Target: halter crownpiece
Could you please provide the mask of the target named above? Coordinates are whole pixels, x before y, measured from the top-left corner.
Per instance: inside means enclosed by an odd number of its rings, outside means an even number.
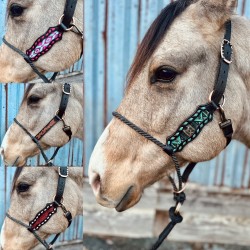
[[[226,146],[230,143],[233,133],[233,129],[231,120],[226,118],[223,106],[225,101],[224,94],[227,82],[229,70],[229,66],[232,62],[232,46],[230,41],[231,39],[231,19],[225,23],[225,30],[224,40],[222,41],[220,55],[221,54],[219,72],[217,81],[215,84],[214,88],[209,97],[209,103],[199,106],[193,114],[185,120],[173,134],[166,139],[166,144],[164,144],[149,134],[122,115],[117,112],[113,112],[112,115],[134,130],[142,136],[151,141],[161,148],[166,153],[172,158],[178,178],[178,188],[174,180],[170,175],[169,179],[173,187],[175,206],[170,208],[169,213],[170,222],[160,235],[157,241],[150,250],[156,250],[168,236],[176,224],[181,223],[183,219],[179,211],[185,200],[186,200],[186,196],[184,192],[188,178],[197,163],[189,163],[181,176],[179,161],[174,153],[180,152],[201,133],[202,130],[208,123],[212,121],[214,112],[218,111],[220,114],[221,121],[219,125],[226,139]],[[220,103],[223,98],[223,104]]]
[[[39,141],[40,141],[43,136],[52,128],[59,122],[63,122],[63,127],[62,129],[64,133],[68,136],[68,141],[70,141],[72,136],[72,134],[71,127],[66,124],[63,117],[64,117],[65,113],[68,103],[69,97],[71,93],[71,84],[67,83],[64,83],[63,86],[62,91],[62,95],[61,100],[58,111],[56,112],[54,117],[34,136],[15,118],[14,117],[14,122],[21,127],[24,132],[29,135],[33,142],[36,144],[40,151],[45,161],[47,166],[53,166],[52,162],[61,147],[60,146],[56,148],[53,154],[50,159],[47,157]]]
[[[24,59],[30,66],[33,70],[45,83],[49,83],[53,81],[57,77],[57,72],[54,72],[53,76],[49,80],[45,75],[40,72],[34,64],[38,59],[49,51],[55,43],[59,42],[62,38],[64,33],[68,31],[72,31],[79,35],[83,38],[83,32],[75,25],[74,18],[74,14],[77,2],[77,0],[66,0],[64,11],[63,15],[59,18],[59,23],[57,26],[51,27],[47,30],[45,34],[41,35],[34,43],[25,53],[11,44],[3,36],[3,42],[10,48],[16,52],[24,58]]]
[[[21,221],[11,216],[10,214],[6,213],[6,216],[13,221],[18,224],[24,227],[33,234],[38,241],[43,244],[45,248],[49,250],[49,249],[53,250],[53,245],[60,235],[61,233],[56,234],[55,236],[50,243],[48,243],[39,236],[36,231],[37,231],[45,224],[50,220],[52,216],[56,213],[58,208],[61,208],[63,212],[64,216],[67,220],[68,224],[68,228],[71,224],[72,220],[72,216],[70,211],[66,209],[62,201],[63,201],[63,195],[65,187],[66,181],[67,176],[68,178],[68,167],[59,167],[58,170],[58,175],[59,175],[57,188],[55,197],[53,202],[46,204],[46,206],[38,212],[34,218],[29,223],[29,225],[27,225]]]

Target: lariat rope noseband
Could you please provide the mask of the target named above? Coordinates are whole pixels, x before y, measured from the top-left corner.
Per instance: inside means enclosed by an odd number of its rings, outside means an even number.
[[[53,76],[49,79],[43,74],[42,74],[34,64],[38,59],[49,51],[55,43],[61,40],[64,32],[70,31],[74,32],[79,35],[83,38],[83,32],[75,24],[74,18],[74,14],[77,2],[77,0],[66,0],[64,11],[63,15],[60,17],[58,25],[54,27],[50,27],[46,32],[46,33],[39,37],[29,49],[25,53],[11,44],[3,36],[3,42],[10,48],[16,52],[23,57],[25,61],[29,64],[33,71],[46,83],[50,83],[55,80],[56,76],[57,76],[58,72],[54,72]]]
[[[20,127],[21,127],[24,132],[29,135],[33,142],[36,144],[40,151],[45,161],[47,166],[53,166],[52,162],[61,147],[59,146],[56,148],[53,154],[50,159],[47,157],[39,141],[50,129],[60,121],[64,124],[62,129],[64,133],[68,136],[70,142],[72,134],[71,127],[65,124],[64,117],[68,102],[71,91],[71,85],[68,83],[63,84],[63,86],[62,95],[60,105],[58,110],[53,118],[49,121],[47,125],[42,128],[40,132],[36,133],[38,134],[34,136],[15,118],[14,117],[14,122]]]
[[[32,233],[37,240],[48,250],[53,250],[53,245],[60,235],[61,233],[56,234],[52,241],[48,244],[47,241],[42,239],[36,232],[37,231],[45,224],[46,224],[57,211],[58,207],[62,209],[64,215],[68,222],[68,228],[71,224],[72,220],[72,216],[70,211],[66,209],[66,208],[63,203],[63,195],[65,187],[66,179],[68,176],[68,167],[59,167],[58,169],[58,173],[59,175],[57,189],[55,197],[53,201],[53,202],[46,204],[46,206],[38,212],[34,218],[30,221],[28,225],[17,219],[13,217],[8,213],[6,213],[6,215],[9,219],[22,226],[26,228],[27,228],[28,231]]]
[[[226,146],[229,144],[232,138],[233,129],[231,120],[226,118],[223,107],[225,101],[224,94],[227,83],[229,70],[229,66],[232,62],[232,46],[230,42],[231,38],[231,20],[228,20],[225,25],[226,32],[221,45],[221,53],[219,72],[216,84],[212,92],[209,97],[209,103],[198,106],[195,112],[182,123],[174,134],[168,137],[165,145],[161,142],[130,121],[125,117],[117,112],[112,112],[113,116],[117,118],[142,136],[154,143],[172,158],[178,178],[178,187],[173,178],[169,175],[169,179],[173,187],[175,206],[170,208],[169,213],[170,222],[169,223],[159,236],[158,240],[150,250],[156,250],[167,237],[174,227],[177,224],[182,222],[183,218],[180,213],[180,209],[186,198],[186,196],[184,192],[188,178],[197,163],[189,163],[181,176],[181,174],[179,162],[175,154],[177,152],[181,152],[185,146],[196,138],[207,124],[213,120],[213,115],[215,111],[219,111],[221,120],[219,125],[227,141]]]

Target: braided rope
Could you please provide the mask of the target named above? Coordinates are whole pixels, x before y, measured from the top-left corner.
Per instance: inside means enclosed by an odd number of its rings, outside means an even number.
[[[158,140],[152,136],[150,135],[146,132],[133,123],[131,122],[123,116],[117,112],[113,112],[112,114],[117,118],[130,127],[138,133],[145,138],[149,140],[161,148],[164,149],[165,145]]]

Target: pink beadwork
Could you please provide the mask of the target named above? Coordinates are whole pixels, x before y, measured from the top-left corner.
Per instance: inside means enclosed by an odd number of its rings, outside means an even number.
[[[32,61],[34,61],[38,60],[39,57],[43,55],[50,50],[53,45],[57,42],[62,39],[62,35],[63,33],[59,30],[58,26],[54,27],[50,27],[46,33],[37,39],[30,49],[27,50],[26,53]]]

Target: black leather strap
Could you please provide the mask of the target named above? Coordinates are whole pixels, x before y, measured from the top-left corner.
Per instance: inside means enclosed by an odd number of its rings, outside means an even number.
[[[56,203],[60,205],[62,201],[64,191],[65,187],[66,179],[68,176],[68,167],[59,167],[58,172],[59,170],[59,175],[57,189],[56,194],[54,200]]]
[[[69,98],[69,96],[71,92],[71,85],[68,83],[64,83],[63,87],[61,100],[58,113],[57,112],[57,116],[61,118],[62,120],[64,113],[65,115],[65,110],[66,110]]]
[[[62,21],[60,25],[63,30],[65,31],[72,26],[71,25],[71,24],[74,14],[77,2],[77,0],[66,0],[65,8],[64,10],[63,17]]]
[[[222,44],[221,49],[222,51],[220,61],[220,65],[218,77],[217,81],[215,85],[213,94],[212,95],[211,99],[218,107],[221,100],[226,88],[229,70],[230,63],[232,55],[232,46],[230,42],[231,38],[231,28],[232,30],[231,20],[229,20],[225,25],[226,30]]]

